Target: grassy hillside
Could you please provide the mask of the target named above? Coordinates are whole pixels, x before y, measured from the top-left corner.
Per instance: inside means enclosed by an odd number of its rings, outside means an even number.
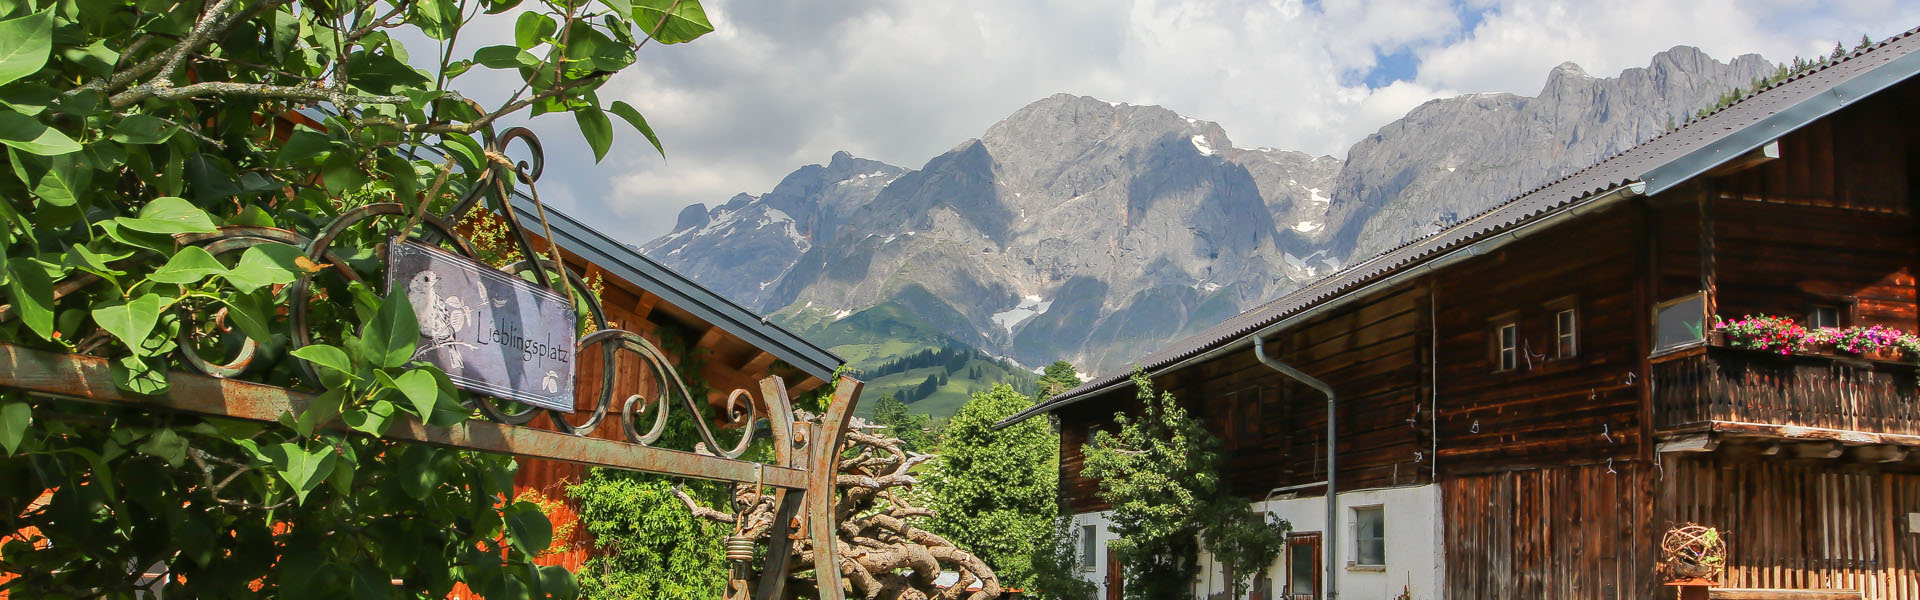
[[[944,334],[916,316],[916,312],[897,302],[886,302],[857,312],[837,311],[803,304],[788,307],[774,313],[771,318],[788,329],[835,352],[849,363],[867,384],[861,395],[865,400],[855,414],[869,417],[875,401],[887,393],[906,400],[931,376],[945,379],[945,385],[937,385],[931,393],[907,403],[912,412],[943,420],[956,412],[972,394],[1004,381],[1030,393],[1037,376],[1008,361],[997,359]],[[929,351],[961,356],[939,365],[905,366],[902,360]]]

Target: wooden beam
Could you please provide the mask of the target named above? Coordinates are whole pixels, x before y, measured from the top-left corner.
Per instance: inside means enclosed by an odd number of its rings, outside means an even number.
[[[1920,448],[1920,435],[1877,433],[1860,431],[1798,426],[1718,421],[1710,422],[1709,430],[1733,436],[1767,438],[1785,441],[1830,441],[1853,445],[1894,445]]]
[[[1712,169],[1707,172],[1708,176],[1717,177],[1737,173],[1779,158],[1781,156],[1778,139],[1735,158]]]
[[[632,310],[635,319],[647,319],[653,309],[659,301],[659,296],[641,290],[639,293],[640,298],[638,302]]]
[[[703,332],[694,345],[695,349],[712,349],[719,341],[725,337],[725,332],[718,327],[710,326]]]
[[[820,387],[825,384],[825,380],[809,376],[789,388],[788,392],[790,397],[799,397],[808,393]]]
[[[1657,453],[1682,452],[1710,452],[1716,449],[1719,444],[1718,440],[1710,434],[1702,433],[1674,437],[1659,443],[1657,447]]]
[[[1882,446],[1860,446],[1852,448],[1853,458],[1861,462],[1892,463],[1905,461],[1912,452],[1907,448],[1900,446]]]
[[[1799,443],[1793,446],[1794,455],[1800,458],[1819,459],[1833,459],[1841,457],[1845,452],[1845,447],[1836,442]]]
[[[761,373],[767,370],[777,358],[773,354],[763,351],[758,351],[740,367],[740,371],[750,375]]]

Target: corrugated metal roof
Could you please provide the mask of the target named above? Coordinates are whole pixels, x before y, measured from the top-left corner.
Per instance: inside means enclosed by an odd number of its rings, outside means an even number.
[[[1920,73],[1920,29],[1915,29],[1745,96],[1740,101],[1556,181],[1527,192],[1447,228],[1352,265],[1152,353],[1136,362],[1139,368],[1154,373],[1243,339],[1249,334],[1273,326],[1308,309],[1404,270],[1461,250],[1474,243],[1511,231],[1594,198],[1598,193],[1642,181],[1647,195],[1657,194],[1863,98]],[[1127,383],[1128,371],[1096,378],[998,424],[1004,426]]]
[[[554,234],[564,249],[574,253],[615,276],[638,285],[669,303],[737,337],[812,376],[830,382],[834,371],[845,362],[835,354],[783,328],[643,255],[636,249],[598,231],[548,205],[546,213]],[[516,192],[513,207],[523,222],[537,223],[539,218],[531,199]]]

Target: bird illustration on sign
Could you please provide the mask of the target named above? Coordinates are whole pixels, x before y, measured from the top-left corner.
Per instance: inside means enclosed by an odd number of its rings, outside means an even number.
[[[474,312],[458,295],[443,294],[439,287],[441,276],[433,271],[424,271],[417,274],[407,283],[407,297],[416,314],[420,335],[428,341],[415,352],[415,358],[443,348],[450,349],[442,355],[447,357],[452,368],[458,368],[463,364],[460,348],[475,348],[473,344],[459,341],[459,334],[476,323]],[[483,287],[480,292],[483,303],[485,294]]]

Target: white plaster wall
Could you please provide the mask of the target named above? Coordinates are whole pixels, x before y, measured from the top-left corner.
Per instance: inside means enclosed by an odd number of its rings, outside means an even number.
[[[1353,491],[1338,494],[1339,513],[1335,533],[1338,549],[1337,598],[1376,600],[1392,599],[1406,589],[1414,599],[1441,599],[1443,571],[1441,509],[1438,485],[1426,485]],[[1352,535],[1352,507],[1374,505],[1384,507],[1386,534],[1386,563],[1384,571],[1354,570],[1346,567],[1354,555]],[[1325,503],[1321,496],[1253,502],[1254,510],[1264,510],[1290,522],[1293,532],[1321,532],[1325,540]],[[1082,574],[1099,587],[1104,598],[1106,565],[1105,547],[1114,537],[1108,526],[1107,512],[1079,514],[1075,518],[1076,525],[1095,524],[1100,528],[1096,539],[1099,549],[1094,569]],[[1203,572],[1195,586],[1200,597],[1227,589],[1218,563],[1203,554],[1201,561]],[[1269,572],[1278,593],[1285,580],[1284,552]]]

